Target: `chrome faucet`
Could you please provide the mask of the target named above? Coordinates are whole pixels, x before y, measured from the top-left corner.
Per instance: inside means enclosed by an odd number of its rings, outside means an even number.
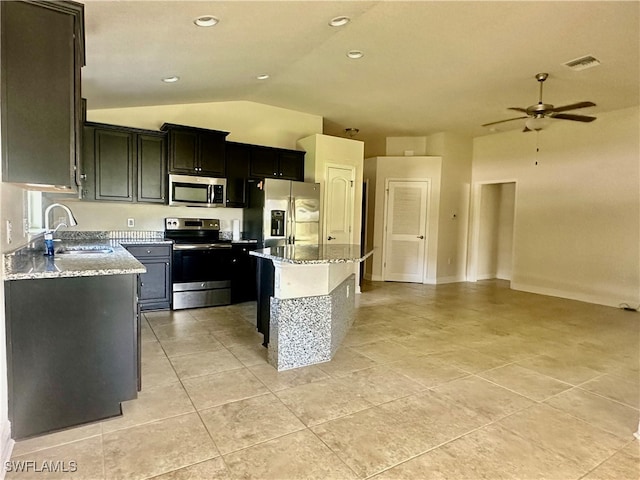
[[[50,205],[45,209],[44,213],[45,233],[52,233],[62,226],[77,226],[77,221],[74,216],[70,209],[65,205],[59,203],[55,203]],[[68,219],[69,224],[61,223],[52,231],[50,227],[49,220],[50,212],[54,207],[58,207],[62,208],[66,212]]]

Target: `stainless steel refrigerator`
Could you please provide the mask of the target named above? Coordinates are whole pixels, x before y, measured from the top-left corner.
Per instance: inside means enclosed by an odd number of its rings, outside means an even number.
[[[306,245],[319,243],[320,197],[320,185],[316,183],[300,182],[275,179],[266,179],[260,182],[249,184],[248,199],[248,206],[243,213],[243,234],[245,238],[257,239],[259,248],[291,244],[301,244]]]

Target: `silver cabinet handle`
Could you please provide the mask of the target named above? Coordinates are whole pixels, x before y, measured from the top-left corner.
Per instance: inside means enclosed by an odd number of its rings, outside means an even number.
[[[424,235],[419,235],[421,236],[417,236],[417,238],[422,239],[424,239]]]
[[[327,240],[331,241],[329,240],[334,240],[335,238],[336,237],[329,236],[328,235]]]

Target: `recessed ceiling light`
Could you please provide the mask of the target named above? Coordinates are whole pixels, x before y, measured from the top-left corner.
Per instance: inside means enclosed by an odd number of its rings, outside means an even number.
[[[270,78],[270,75],[268,74],[260,74],[259,76],[258,74],[256,78],[259,80],[265,80]]]
[[[351,50],[347,52],[347,56],[352,59],[358,59],[363,57],[364,55],[365,54],[361,51],[359,50]]]
[[[179,81],[180,77],[176,76],[172,76],[168,77],[162,78],[162,81],[166,83],[174,83],[178,81]]]
[[[215,25],[219,23],[219,19],[217,17],[210,15],[204,15],[199,17],[194,20],[194,24],[201,27],[210,27]]]
[[[350,22],[350,18],[346,16],[337,16],[330,20],[329,25],[333,27],[340,27],[345,25],[349,23]]]

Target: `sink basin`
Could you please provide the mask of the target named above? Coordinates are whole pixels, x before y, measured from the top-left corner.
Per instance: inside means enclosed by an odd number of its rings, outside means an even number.
[[[56,255],[86,255],[105,254],[112,253],[113,251],[112,247],[101,245],[96,246],[81,246],[63,247],[56,251]]]

